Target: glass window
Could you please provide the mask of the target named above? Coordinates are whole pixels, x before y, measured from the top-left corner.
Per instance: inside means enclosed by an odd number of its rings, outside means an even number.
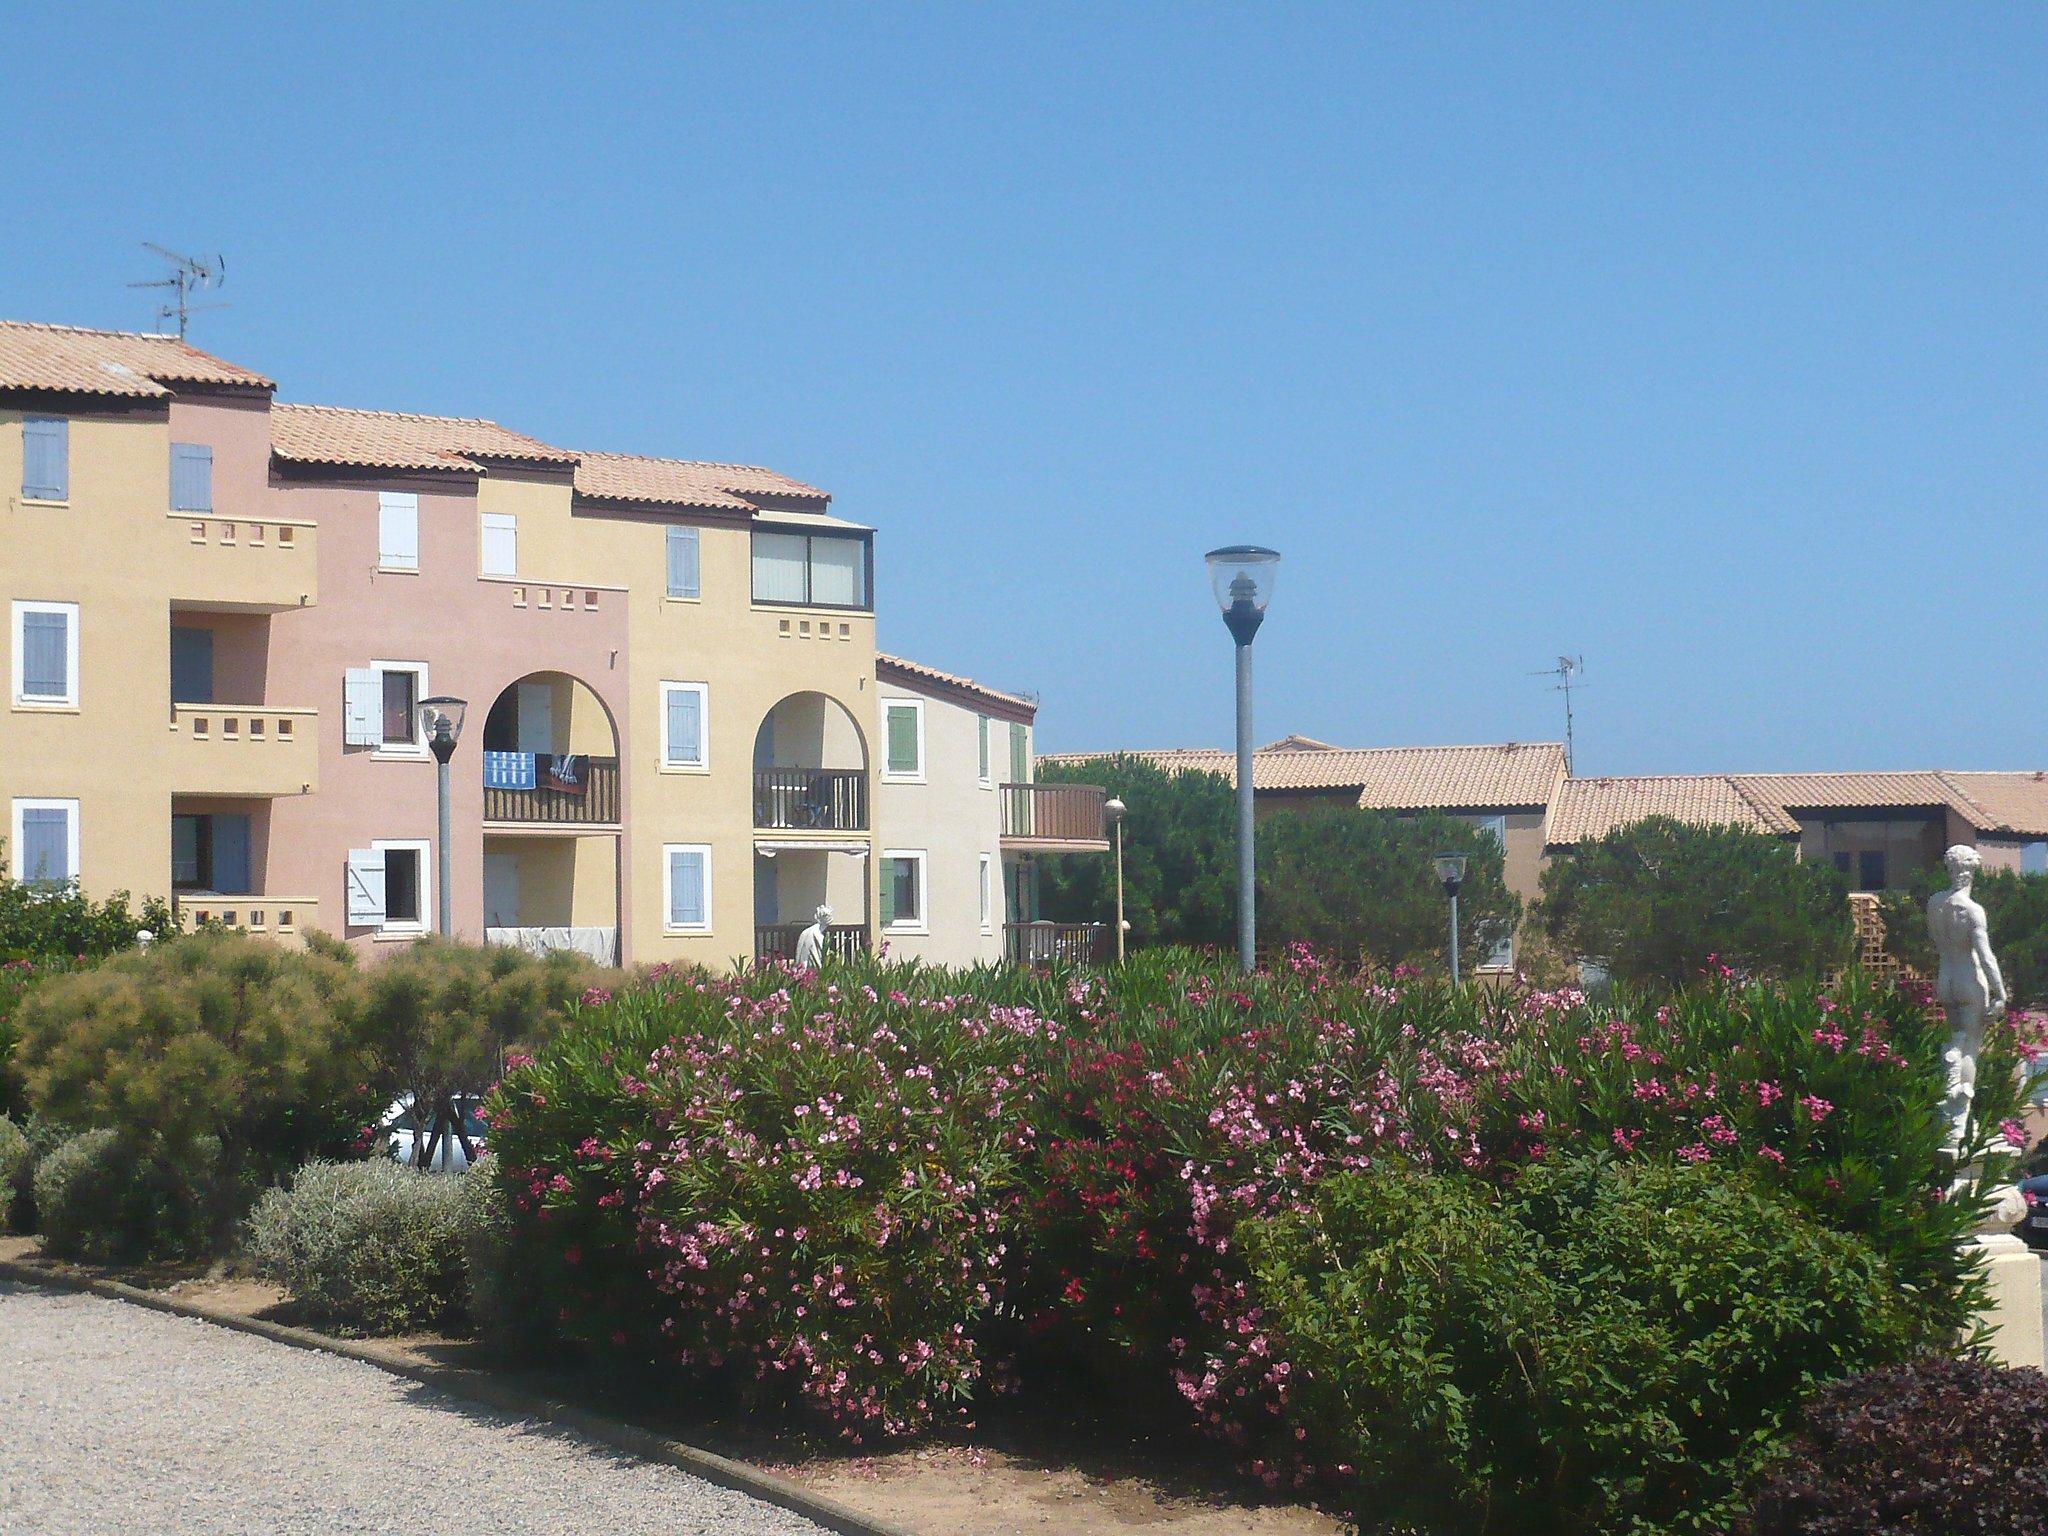
[[[771,531],[763,528],[753,532],[753,595],[755,602],[865,609],[871,605],[868,584],[868,546],[864,538]]]
[[[800,604],[808,602],[807,559],[807,539],[802,535],[756,531],[753,537],[753,595],[756,602]]]
[[[387,846],[384,850],[385,901],[385,926],[424,926],[422,915],[422,852],[416,847]]]
[[[979,856],[979,914],[980,926],[984,932],[990,931],[992,926],[993,892],[993,861],[991,855],[984,853]]]
[[[213,449],[207,445],[174,442],[171,446],[171,510],[209,512],[213,510]]]
[[[204,884],[206,863],[205,834],[205,818],[197,815],[173,815],[173,885],[180,889],[197,889]]]
[[[811,580],[811,601],[818,604],[846,607],[863,607],[867,601],[864,589],[865,549],[860,541],[841,538],[814,538],[810,542]]]
[[[667,595],[672,598],[695,599],[701,596],[699,532],[695,527],[671,526],[667,530]]]
[[[885,927],[916,928],[923,926],[924,854],[920,851],[891,851],[883,856],[881,890],[882,922]]]
[[[1859,889],[1865,891],[1883,891],[1886,887],[1886,853],[1882,850],[1865,850],[1859,853],[1858,866],[1858,877]]]
[[[381,671],[382,707],[382,741],[385,746],[414,746],[418,739],[417,723],[418,675],[410,670],[387,670]]]

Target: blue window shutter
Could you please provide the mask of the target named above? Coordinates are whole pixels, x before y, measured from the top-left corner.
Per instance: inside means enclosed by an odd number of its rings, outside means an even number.
[[[694,689],[676,688],[667,694],[668,732],[668,761],[672,764],[696,765],[703,761],[702,726],[702,696]]]
[[[22,672],[22,692],[25,697],[40,699],[65,699],[70,695],[68,616],[62,613],[30,611],[21,614]]]
[[[251,890],[251,818],[245,814],[215,814],[212,818],[212,886],[219,894],[249,894]]]
[[[18,878],[27,884],[60,883],[74,879],[77,873],[70,868],[69,846],[70,836],[68,811],[52,808],[26,808],[21,813],[21,866]]]
[[[170,631],[170,671],[173,703],[214,703],[214,633],[211,629],[173,624]]]
[[[699,598],[700,592],[699,535],[695,527],[670,526],[667,531],[667,595],[676,598]]]
[[[705,925],[704,856],[701,851],[676,849],[670,853],[670,926],[691,927]]]
[[[171,465],[171,509],[178,511],[209,512],[213,510],[213,449],[207,444],[173,443]]]
[[[28,499],[68,500],[68,422],[65,418],[29,417],[23,421],[23,476],[22,495]]]

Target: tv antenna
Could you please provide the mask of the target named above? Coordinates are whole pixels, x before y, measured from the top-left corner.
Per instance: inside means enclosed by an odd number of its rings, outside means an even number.
[[[1578,679],[1586,667],[1585,657],[1581,656],[1559,656],[1554,667],[1528,674],[1558,678],[1552,689],[1564,696],[1565,714],[1565,744],[1567,775],[1574,773],[1574,721],[1572,695],[1574,688],[1585,686]]]
[[[193,304],[191,295],[218,288],[225,283],[225,257],[217,255],[210,260],[186,256],[145,240],[143,247],[166,262],[172,271],[161,279],[126,284],[131,288],[171,290],[173,297],[157,309],[158,323],[176,318],[178,338],[186,337],[190,314],[196,311],[228,307],[223,303]]]

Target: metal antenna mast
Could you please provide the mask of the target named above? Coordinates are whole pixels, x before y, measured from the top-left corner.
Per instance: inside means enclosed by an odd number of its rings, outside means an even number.
[[[1566,738],[1565,742],[1567,775],[1574,773],[1574,721],[1572,697],[1573,688],[1585,686],[1576,680],[1586,667],[1585,657],[1581,656],[1560,656],[1555,667],[1534,672],[1528,675],[1556,677],[1558,681],[1552,689],[1564,695]]]
[[[142,247],[171,265],[170,275],[159,279],[128,284],[129,288],[172,290],[173,299],[157,308],[158,322],[176,318],[178,338],[185,339],[190,315],[194,311],[226,307],[225,303],[197,304],[190,302],[190,296],[223,286],[225,277],[225,257],[217,255],[210,260],[185,256],[145,240]]]

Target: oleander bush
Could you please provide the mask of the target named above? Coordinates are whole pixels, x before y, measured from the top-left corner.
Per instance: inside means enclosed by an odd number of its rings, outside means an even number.
[[[6,1215],[29,1164],[30,1148],[27,1135],[10,1116],[0,1112],[0,1225],[4,1225]]]
[[[754,1401],[805,1405],[855,1440],[910,1432],[955,1415],[997,1384],[1094,1383],[1216,1435],[1271,1482],[1302,1486],[1337,1474],[1327,1452],[1309,1452],[1280,1387],[1292,1373],[1244,1248],[1251,1226],[1313,1212],[1325,1183],[1397,1163],[1420,1177],[1505,1189],[1553,1162],[1602,1153],[1634,1169],[1707,1168],[1829,1235],[1855,1238],[1898,1295],[1897,1336],[1933,1345],[1966,1329],[1984,1290],[1962,1244],[1984,1200],[1943,1200],[1940,1035],[1920,996],[1870,985],[1762,987],[1716,973],[1658,998],[1466,989],[1336,972],[1297,952],[1279,970],[1244,979],[1188,952],[1152,952],[1115,971],[940,970],[867,961],[810,973],[770,967],[729,978],[661,971],[588,1003],[534,1059],[516,1058],[490,1104],[494,1174],[506,1196],[504,1250],[561,1337],[578,1347],[666,1366]],[[1986,1047],[1978,1147],[1996,1179],[2017,1051],[2039,1046],[2001,1027]],[[1835,1261],[1802,1237],[1788,1262]]]
[[[243,1252],[256,1273],[283,1286],[313,1318],[346,1332],[376,1335],[461,1329],[468,1314],[464,1256],[468,1222],[462,1176],[433,1175],[379,1159],[355,1162],[312,1162],[299,1169],[289,1186],[271,1189],[257,1202],[247,1221]]]
[[[172,1147],[159,1141],[128,1138],[107,1127],[71,1135],[36,1162],[32,1183],[38,1226],[46,1251],[61,1257],[108,1264],[187,1259],[210,1252],[223,1201],[219,1146],[206,1136]]]
[[[556,1342],[555,1308],[527,1271],[528,1255],[519,1240],[509,1199],[501,1182],[490,1176],[488,1160],[455,1180],[461,1196],[460,1217],[469,1327],[483,1342],[501,1354],[517,1357],[545,1355]]]
[[[1917,1334],[1884,1266],[1862,1240],[1824,1228],[1785,1197],[1760,1190],[1747,1170],[1619,1162],[1606,1155],[1534,1162],[1503,1190],[1471,1177],[1392,1166],[1326,1180],[1308,1208],[1245,1230],[1266,1390],[1305,1461],[1349,1469],[1348,1509],[1364,1531],[1425,1530],[1445,1536],[1595,1536],[1618,1532],[1723,1533],[1785,1420],[1817,1383],[1905,1357]]]
[[[1863,1374],[1826,1386],[1814,1397],[1786,1454],[1762,1483],[1743,1536],[2048,1536],[2048,1377],[2036,1370],[2004,1368],[1979,1361],[1933,1358]]]

